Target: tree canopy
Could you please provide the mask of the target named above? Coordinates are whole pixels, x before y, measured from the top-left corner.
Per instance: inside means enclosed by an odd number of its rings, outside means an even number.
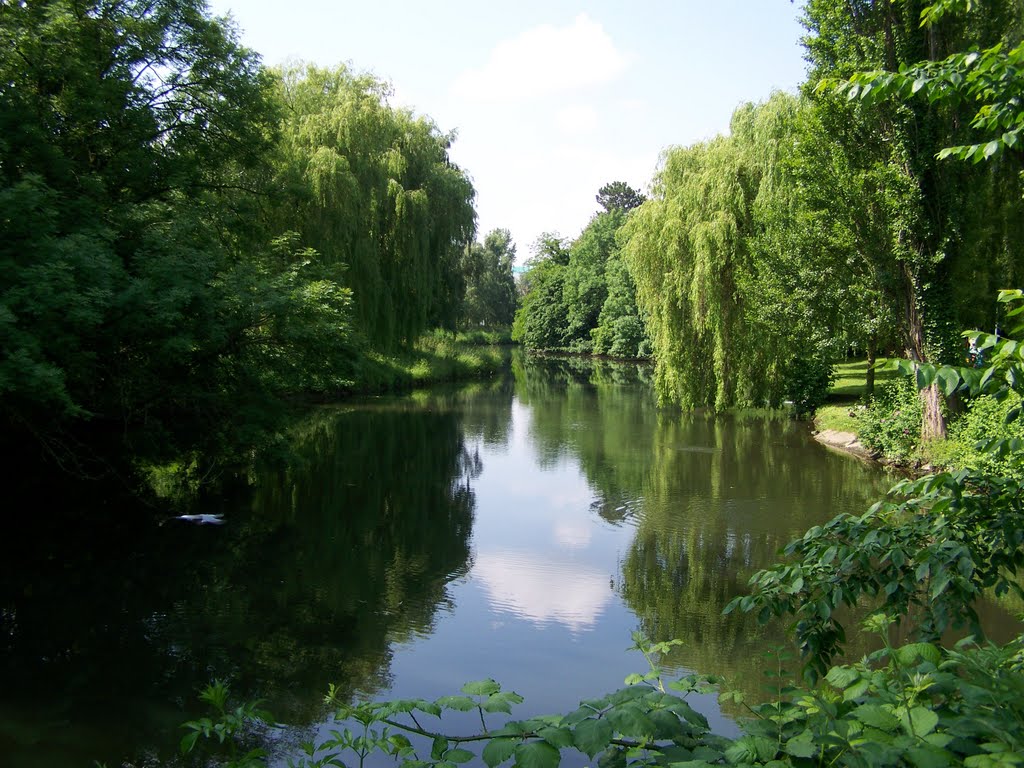
[[[464,251],[461,264],[461,272],[465,282],[465,293],[460,319],[460,326],[468,328],[512,326],[518,301],[513,270],[516,248],[508,229],[494,229],[485,236],[483,243],[475,243]]]
[[[215,441],[225,438],[218,423],[247,403],[245,423],[232,428],[243,443],[252,441],[283,394],[343,391],[369,347],[391,348],[434,326],[456,326],[465,290],[460,256],[474,235],[473,187],[447,154],[452,138],[427,119],[388,105],[388,85],[370,76],[297,65],[277,72],[264,69],[257,55],[241,46],[231,22],[211,17],[201,0],[125,0],[116,3],[44,0],[0,5],[0,412],[9,440],[27,438],[69,469],[90,453],[80,430],[120,430],[134,450],[174,456],[198,436]]]
[[[639,206],[646,198],[623,181],[613,181],[602,186],[596,196],[596,200],[606,213],[617,210],[623,212],[627,212]]]

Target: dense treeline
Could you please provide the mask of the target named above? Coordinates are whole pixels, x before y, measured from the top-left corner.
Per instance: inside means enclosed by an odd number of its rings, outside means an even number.
[[[1020,282],[1024,266],[1021,248],[1024,222],[1019,144],[1011,143],[994,161],[975,165],[938,158],[942,149],[981,140],[972,121],[979,105],[965,94],[954,98],[955,76],[916,94],[929,79],[905,84],[906,99],[860,99],[861,89],[836,91],[831,85],[868,69],[894,71],[920,63],[939,62],[958,51],[1020,43],[1023,17],[1020,0],[995,0],[922,26],[920,1],[838,3],[833,0],[809,0],[803,10],[808,77],[800,95],[776,93],[762,103],[741,106],[733,115],[729,134],[695,145],[668,149],[651,184],[650,197],[619,224],[614,253],[625,264],[657,365],[656,378],[660,399],[686,407],[778,404],[787,398],[807,410],[827,391],[832,362],[852,351],[872,359],[883,353],[952,364],[962,358],[961,328],[995,326],[995,289]],[[604,291],[611,269],[596,273],[576,248],[599,228],[599,215],[569,249],[569,260],[560,271],[555,258],[543,257],[524,301],[521,337],[531,347],[583,347],[604,336],[593,314],[594,274]],[[940,396],[933,390],[925,394],[925,432],[944,432]],[[1012,73],[975,76],[978,97],[1014,87]],[[976,160],[996,153],[978,146],[971,157]],[[551,309],[558,296],[564,308]]]
[[[534,349],[556,349],[626,358],[647,357],[650,353],[650,346],[636,303],[636,288],[622,257],[620,233],[631,211],[643,202],[645,198],[622,181],[603,186],[596,197],[603,210],[594,215],[578,238],[569,244],[555,234],[545,234],[535,245],[535,253],[521,282],[524,297],[513,327],[513,338]]]
[[[77,462],[93,452],[98,433],[126,435],[134,451],[176,456],[202,432],[207,442],[251,444],[283,395],[308,392],[335,393],[351,388],[370,352],[407,346],[428,328],[511,321],[510,312],[479,286],[504,269],[511,286],[511,262],[476,266],[467,279],[466,251],[476,255],[474,191],[467,174],[448,159],[452,138],[427,119],[390,105],[388,84],[348,69],[295,66],[272,72],[239,43],[231,23],[210,17],[202,0],[92,2],[50,1],[0,4],[0,417],[6,438],[36,445],[63,462]],[[480,304],[493,303],[494,315],[480,317]],[[502,249],[515,253],[506,231]]]

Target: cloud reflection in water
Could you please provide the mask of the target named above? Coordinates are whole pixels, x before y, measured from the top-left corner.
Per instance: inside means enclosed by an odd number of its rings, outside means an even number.
[[[575,633],[592,629],[612,597],[608,575],[589,566],[568,560],[559,561],[520,552],[479,552],[472,572],[483,586],[493,610],[510,613],[540,625],[559,622]]]

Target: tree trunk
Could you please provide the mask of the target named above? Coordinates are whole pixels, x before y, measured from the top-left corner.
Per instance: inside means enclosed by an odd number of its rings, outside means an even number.
[[[865,399],[868,400],[873,397],[875,381],[875,371],[874,367],[876,360],[876,351],[873,338],[868,344],[867,353],[867,361],[868,365],[866,373],[865,388]]]
[[[923,405],[921,432],[921,443],[945,438],[947,434],[946,423],[943,411],[943,396],[937,384],[933,384],[919,392]]]
[[[905,277],[907,289],[905,310],[907,319],[908,342],[907,356],[911,361],[927,362],[924,350],[924,324],[918,301],[915,277],[904,264]],[[945,438],[947,433],[946,422],[943,412],[943,396],[937,385],[934,384],[919,392],[922,403],[922,419],[920,437],[922,443]]]

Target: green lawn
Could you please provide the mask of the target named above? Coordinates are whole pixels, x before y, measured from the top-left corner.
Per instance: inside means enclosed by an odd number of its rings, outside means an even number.
[[[867,360],[861,359],[859,360],[849,360],[835,364],[835,379],[829,394],[829,400],[858,400],[864,396],[866,376],[868,365]],[[876,371],[875,380],[876,385],[893,378],[897,374],[893,369],[883,371]]]
[[[864,359],[842,361],[835,364],[835,379],[829,393],[828,403],[818,408],[815,415],[815,427],[820,430],[833,430],[858,433],[858,424],[855,414],[860,402],[864,397],[868,362]],[[876,371],[875,380],[876,386],[895,377],[896,371],[892,370]]]
[[[816,429],[820,431],[831,430],[859,434],[859,423],[855,417],[856,404],[830,404],[819,407],[815,413],[814,422]]]

